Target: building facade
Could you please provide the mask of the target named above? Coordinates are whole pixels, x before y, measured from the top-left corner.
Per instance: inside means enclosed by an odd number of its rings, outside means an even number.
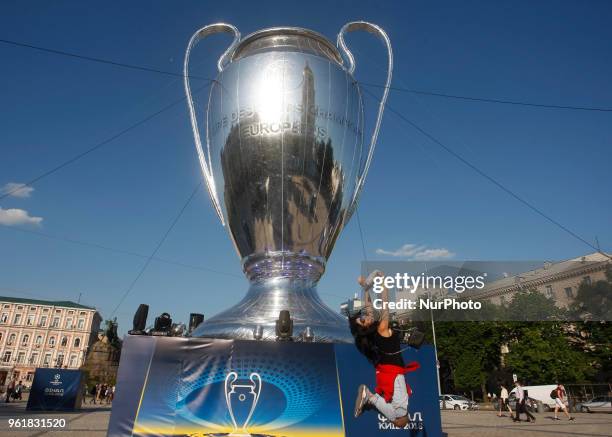
[[[53,367],[75,369],[79,368],[84,364],[88,348],[96,341],[102,318],[95,308],[68,301],[48,301],[9,297],[0,297],[0,386],[6,385],[9,380],[22,381],[24,385],[30,387],[36,367]]]
[[[503,305],[511,302],[515,294],[524,291],[535,290],[554,300],[555,304],[561,308],[567,308],[573,301],[581,284],[585,282],[589,284],[606,279],[606,270],[612,263],[610,257],[602,253],[597,252],[580,257],[555,263],[547,262],[540,268],[487,283],[484,289],[476,294],[468,295],[471,299],[486,300],[498,305]]]

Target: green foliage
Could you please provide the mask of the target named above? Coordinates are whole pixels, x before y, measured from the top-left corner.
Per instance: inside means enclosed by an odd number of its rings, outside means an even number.
[[[606,274],[607,280],[601,280],[589,285],[587,282],[582,282],[570,310],[574,318],[585,320],[612,320],[612,267],[609,266],[606,270]]]
[[[510,304],[501,311],[502,319],[507,320],[534,321],[557,320],[561,319],[566,315],[566,311],[555,306],[554,300],[535,290],[530,290],[517,293],[513,298]]]
[[[499,346],[501,339],[500,332],[492,322],[437,322],[436,327],[439,360],[447,361],[450,365],[455,386],[459,390],[471,390],[480,389],[485,382],[489,373],[496,369],[499,363]]]
[[[118,325],[116,317],[111,320],[106,320],[105,323],[106,325],[105,334],[109,342],[113,346],[118,347],[120,344],[120,340],[117,333]]]
[[[567,324],[552,322],[537,322],[527,323],[523,322],[513,324],[508,332],[513,338],[509,345],[510,352],[506,357],[506,365],[515,373],[528,384],[574,383],[587,381],[593,376],[594,372],[589,359],[584,353],[574,349],[568,340],[568,336],[564,330],[568,328]]]
[[[442,385],[450,385],[454,391],[485,391],[484,387],[487,381],[496,386],[489,389],[497,389],[501,379],[506,379],[508,374],[516,373],[520,379],[530,384],[609,382],[612,377],[612,323],[593,320],[612,320],[612,266],[605,272],[609,281],[598,281],[590,285],[585,282],[580,285],[573,305],[567,310],[557,308],[553,300],[534,290],[517,293],[508,305],[498,306],[485,301],[481,310],[463,311],[434,311],[438,356],[443,368]],[[425,333],[428,341],[432,342],[431,320],[432,312],[428,310],[417,310],[412,313],[414,324]],[[501,345],[507,345],[509,353],[502,355]],[[561,320],[578,320],[573,322]]]

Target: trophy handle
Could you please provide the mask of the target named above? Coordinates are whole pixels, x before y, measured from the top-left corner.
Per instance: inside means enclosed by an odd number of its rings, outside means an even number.
[[[257,373],[254,372],[250,374],[249,378],[253,385],[251,388],[251,392],[254,396],[253,404],[248,416],[244,423],[243,428],[246,431],[247,426],[251,419],[257,405],[261,391],[262,385],[262,381],[261,376]]]
[[[199,160],[210,197],[221,223],[225,226],[225,222],[219,200],[217,196],[216,188],[212,174],[212,166],[210,158],[210,149],[207,137],[207,153],[203,150],[189,79],[189,65],[191,50],[203,39],[210,35],[223,32],[233,34],[234,38],[231,44],[228,48],[220,57],[217,63],[218,72],[222,72],[224,68],[240,40],[241,36],[237,28],[231,24],[221,23],[216,23],[205,26],[194,33],[190,39],[185,54],[183,71],[184,73],[184,85],[189,111],[191,124]]]
[[[355,62],[353,54],[347,46],[344,39],[345,33],[361,30],[366,31],[375,35],[380,38],[387,48],[388,60],[388,65],[386,82],[380,102],[377,119],[371,139],[366,160],[362,174],[358,177],[355,192],[347,211],[347,221],[351,217],[355,209],[369,169],[374,152],[386,102],[391,84],[393,67],[393,53],[389,37],[383,29],[377,25],[363,21],[356,21],[345,24],[341,29],[337,38],[337,45],[344,54],[348,63],[346,67],[347,72],[352,75],[355,69]]]
[[[225,379],[224,386],[224,390],[226,401],[227,406],[230,414],[230,418],[234,427],[234,431],[238,429],[238,427],[234,415],[230,397],[230,394],[233,393],[233,386],[235,382],[238,378],[237,372],[230,372]]]

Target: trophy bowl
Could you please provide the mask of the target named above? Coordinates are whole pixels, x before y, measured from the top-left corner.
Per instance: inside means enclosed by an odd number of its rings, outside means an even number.
[[[282,27],[261,30],[242,39],[234,26],[222,23],[206,26],[196,32],[190,40],[185,56],[184,75],[185,87],[197,152],[211,200],[221,222],[228,230],[250,284],[249,290],[241,302],[204,322],[194,331],[193,336],[223,338],[252,338],[256,328],[261,339],[275,339],[275,324],[281,310],[289,310],[297,334],[309,328],[318,342],[352,342],[346,319],[326,306],[319,298],[316,287],[339,235],[355,210],[373,154],[391,79],[392,53],[388,37],[380,27],[366,22],[352,22],[344,26],[338,36],[338,48],[322,35],[304,28]],[[352,75],[355,67],[353,56],[344,43],[344,33],[363,29],[378,36],[386,44],[389,60],[387,79],[371,141],[364,145],[364,107],[360,87]],[[203,37],[220,32],[232,33],[235,39],[218,61],[218,77],[211,82],[206,109],[205,142],[201,139],[189,81],[189,61],[192,49]]]

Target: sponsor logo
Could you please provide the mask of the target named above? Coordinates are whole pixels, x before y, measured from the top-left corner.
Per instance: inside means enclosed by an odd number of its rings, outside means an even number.
[[[230,372],[225,379],[225,397],[230,417],[233,427],[233,431],[230,435],[250,436],[251,434],[247,431],[247,427],[251,419],[257,405],[261,391],[262,385],[262,380],[259,374],[254,372],[249,375],[250,383],[244,383],[240,384],[236,383],[239,375],[235,372]],[[248,412],[246,419],[244,414],[236,420],[236,411]]]
[[[412,414],[408,413],[408,422],[403,428],[397,427],[388,419],[383,415],[379,413],[378,416],[378,428],[381,430],[397,430],[401,429],[410,430],[424,430],[424,425],[421,412],[416,412]]]
[[[60,374],[55,374],[53,378],[50,382],[51,385],[56,386],[62,385],[61,376]]]

